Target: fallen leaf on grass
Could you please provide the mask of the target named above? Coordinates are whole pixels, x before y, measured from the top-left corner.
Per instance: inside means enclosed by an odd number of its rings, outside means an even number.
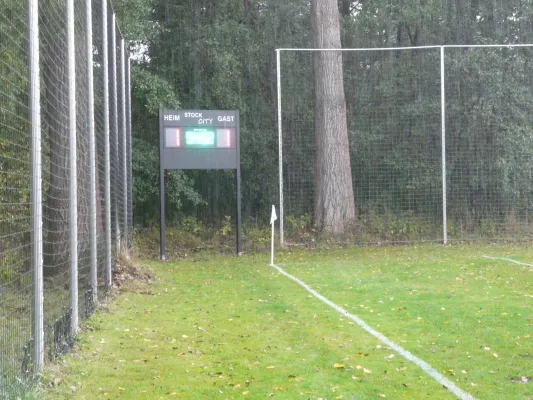
[[[447,375],[455,376],[453,375],[455,375],[455,371],[452,369],[448,369],[450,370],[446,370],[445,373]]]
[[[344,369],[345,367],[345,365],[343,364],[335,363],[333,367],[336,369]]]

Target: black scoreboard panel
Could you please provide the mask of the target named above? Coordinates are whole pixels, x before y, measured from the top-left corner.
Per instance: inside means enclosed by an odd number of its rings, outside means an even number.
[[[166,169],[236,169],[239,162],[239,115],[236,111],[200,110],[160,110],[160,136],[161,168]]]

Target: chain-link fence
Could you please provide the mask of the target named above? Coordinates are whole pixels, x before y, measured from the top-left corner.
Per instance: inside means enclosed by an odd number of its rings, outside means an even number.
[[[520,240],[532,237],[533,224],[529,216],[533,210],[533,119],[529,106],[533,100],[532,59],[533,45],[438,46],[383,49],[342,49],[342,58],[350,163],[341,165],[337,159],[321,160],[332,165],[333,175],[348,167],[351,171],[356,218],[348,229],[354,242],[387,242],[504,239]],[[310,233],[316,220],[318,181],[335,177],[317,176],[317,161],[328,156],[320,153],[316,126],[318,97],[325,94],[315,92],[316,78],[312,59],[325,50],[286,49],[278,51],[280,176],[282,239],[288,243],[316,238]],[[320,207],[338,207],[327,192],[328,199]],[[332,146],[342,145],[336,138],[321,138]]]
[[[81,320],[90,316],[111,284],[112,266],[120,253],[132,253],[132,208],[130,84],[130,64],[124,41],[115,21],[115,16],[107,0],[27,1],[1,0],[0,8],[0,196],[0,399],[17,398],[42,370],[44,362],[65,352],[72,344]]]

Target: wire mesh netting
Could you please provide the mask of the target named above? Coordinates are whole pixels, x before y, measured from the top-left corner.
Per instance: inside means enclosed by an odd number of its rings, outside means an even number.
[[[3,55],[0,60],[0,398],[5,398],[10,391],[16,391],[17,378],[25,380],[29,366],[27,354],[32,336],[31,329],[32,302],[31,223],[31,210],[30,206],[31,188],[30,138],[28,134],[29,118],[28,65],[29,60],[28,47],[28,25],[27,21],[28,7],[26,3],[14,0],[2,2],[5,12],[0,13],[0,51]]]
[[[533,94],[530,63],[532,50],[528,47],[511,47],[507,46],[443,48],[444,64],[441,70],[441,47],[435,46],[430,48],[342,51],[350,162],[357,216],[354,228],[354,240],[361,242],[387,242],[484,239],[526,239],[531,233],[531,225],[528,217],[533,199],[531,187],[532,133],[531,114],[526,110]],[[317,140],[315,134],[316,104],[313,59],[315,51],[281,51],[281,93],[284,223],[287,242],[302,240],[301,232],[310,232],[316,222]],[[443,188],[442,174],[446,173],[446,189]],[[440,89],[444,81],[445,97]],[[442,154],[443,146],[445,150],[444,167]]]
[[[122,230],[126,231],[131,215],[131,152],[128,157],[127,146],[131,146],[131,132],[126,121],[129,111],[129,91],[124,80],[118,105],[122,114],[114,113],[108,98],[112,83],[105,78],[121,65],[110,65],[104,54],[110,46],[111,31],[119,32],[115,25],[111,28],[107,16],[113,13],[106,0],[87,4],[88,0],[29,2],[3,0],[0,5],[0,48],[3,55],[0,65],[0,345],[0,399],[19,398],[41,370],[43,361],[54,358],[68,350],[78,329],[77,321],[89,316],[96,306],[94,292],[98,291],[101,299],[110,285],[111,268],[120,252],[131,252],[133,241],[111,243],[111,232],[106,222],[111,214],[111,201],[115,210],[122,210]],[[114,182],[124,182],[111,198],[109,177],[114,166],[117,175]],[[75,116],[75,142],[72,136],[71,114]],[[115,140],[122,137],[121,155]],[[42,284],[44,296],[34,296]],[[122,52],[124,64],[129,62],[127,54]],[[69,33],[72,34],[74,46],[69,46]],[[69,10],[75,16],[70,26]],[[44,346],[36,338],[44,336]],[[91,86],[90,70],[95,76]],[[117,119],[109,125],[109,116]],[[96,227],[96,239],[92,233],[92,227]],[[94,106],[94,124],[91,116]]]
[[[42,2],[40,13],[42,92],[43,180],[43,224],[44,246],[44,290],[47,295],[44,297],[45,333],[45,341],[48,352],[47,356],[53,358],[69,347],[72,337],[69,323],[71,314],[70,303],[70,261],[69,188],[70,180],[69,157],[70,145],[69,114],[68,45],[67,12],[65,6],[58,2]]]
[[[526,239],[531,237],[533,226],[529,216],[533,210],[532,174],[533,170],[533,116],[529,109],[533,97],[532,64],[533,48],[473,48],[465,47],[447,49],[445,58],[446,72],[446,127],[447,169],[448,231],[451,239]]]
[[[439,50],[426,50],[363,52],[343,52],[344,84],[352,178],[358,217],[356,238],[361,241],[435,240],[441,237],[440,106],[440,73]],[[317,143],[315,137],[315,104],[313,64],[313,52],[282,52],[281,64],[283,151],[283,176],[284,210],[288,241],[301,230],[305,230],[314,222]]]

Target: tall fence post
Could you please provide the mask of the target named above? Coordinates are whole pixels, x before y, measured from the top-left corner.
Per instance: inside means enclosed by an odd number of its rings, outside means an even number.
[[[281,83],[281,50],[276,48],[277,76],[277,85],[278,119],[278,142],[279,148],[278,152],[279,162],[279,181],[280,199],[279,210],[280,214],[279,218],[280,234],[280,246],[283,247],[284,245],[284,208],[283,185],[283,154],[282,119],[281,98],[282,100]]]
[[[108,7],[107,0],[101,0],[102,14],[102,28],[103,82],[104,135],[104,161],[105,167],[104,178],[105,182],[104,187],[105,230],[105,283],[108,290],[112,284],[112,271],[111,260],[112,256],[111,245],[112,240],[111,225],[111,189],[110,178],[111,174],[110,155],[110,106],[109,83],[109,66],[108,25]]]
[[[89,144],[90,176],[90,237],[90,249],[91,253],[90,262],[90,274],[92,301],[95,305],[98,299],[97,270],[97,234],[96,183],[96,147],[94,105],[94,87],[93,64],[93,43],[92,10],[92,0],[86,0],[86,23],[87,49],[87,71],[88,75],[87,79],[88,87],[88,122]]]
[[[44,308],[43,303],[44,299],[43,286],[43,235],[42,212],[42,155],[41,132],[40,67],[39,28],[38,23],[39,19],[38,0],[29,0],[29,19],[28,23],[29,29],[29,53],[30,107],[32,166],[32,194],[31,198],[32,212],[32,240],[33,244],[32,255],[33,283],[33,331],[33,366],[35,375],[42,373],[44,362]]]
[[[127,120],[128,136],[128,206],[127,204],[128,212],[129,235],[128,249],[130,254],[133,258],[133,241],[134,237],[133,220],[133,196],[132,161],[132,115],[131,92],[131,57],[129,56],[126,64],[127,76],[127,108],[128,116]]]
[[[122,234],[122,251],[127,254],[128,238],[128,190],[127,167],[127,122],[126,99],[126,78],[125,55],[125,42],[122,37],[120,41],[121,79],[121,100],[122,108],[121,106],[122,116],[122,152],[123,150],[122,159],[123,181],[123,194],[122,198],[123,206],[123,212],[124,226]]]
[[[117,254],[120,254],[120,235],[121,237],[118,210],[118,168],[118,94],[117,71],[117,52],[116,29],[116,14],[112,12],[110,28],[111,34],[111,58],[110,63],[112,71],[111,76],[111,104],[113,115],[112,138],[114,149],[112,156],[114,160],[114,171],[111,172],[114,174],[113,184],[114,194],[112,201],[113,202],[112,206],[115,211],[114,215],[115,237],[116,243],[115,243]]]
[[[76,114],[76,80],[75,57],[75,35],[74,0],[66,0],[67,9],[68,57],[68,84],[69,118],[69,210],[70,255],[71,277],[70,287],[71,325],[71,334],[76,334],[78,327],[78,258],[77,237],[78,233],[77,218],[77,159]]]
[[[440,56],[441,72],[441,147],[442,169],[442,209],[443,217],[442,215],[443,223],[443,243],[447,244],[448,240],[447,235],[447,203],[446,160],[446,108],[445,85],[445,47],[440,45],[441,58]]]

